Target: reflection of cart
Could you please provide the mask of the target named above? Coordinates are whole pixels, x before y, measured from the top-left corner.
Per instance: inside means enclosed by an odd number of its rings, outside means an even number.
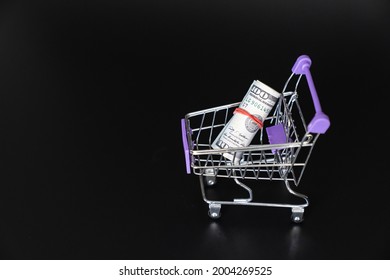
[[[298,186],[313,148],[320,134],[324,134],[329,127],[330,123],[328,116],[323,113],[310,72],[311,60],[307,55],[302,55],[297,60],[292,69],[292,73],[285,85],[280,98],[264,122],[264,126],[249,146],[242,148],[212,149],[211,144],[232,116],[235,109],[239,106],[240,102],[189,113],[181,120],[183,144],[186,162],[187,173],[191,174],[191,169],[195,175],[199,175],[201,191],[204,200],[209,206],[209,217],[214,218],[220,217],[221,205],[236,205],[282,207],[291,208],[292,212],[292,220],[297,223],[303,220],[304,208],[309,205],[308,197],[293,190],[290,186],[290,182]],[[251,188],[242,182],[247,179],[277,181],[283,181],[289,193],[302,200],[302,203],[270,203],[254,201]],[[237,185],[246,190],[248,194],[247,198],[227,200],[214,200],[208,198],[205,184],[211,186],[216,183],[217,177],[233,179]],[[305,76],[314,102],[315,114],[313,119],[307,124],[298,101],[298,86],[303,75]],[[240,154],[241,158],[240,163],[233,163],[221,155],[227,153]],[[290,91],[289,84],[294,84]]]

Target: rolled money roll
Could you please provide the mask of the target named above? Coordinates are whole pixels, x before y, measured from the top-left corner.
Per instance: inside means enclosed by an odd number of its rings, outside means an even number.
[[[234,114],[213,142],[211,146],[214,149],[224,149],[242,147],[248,147],[259,129],[263,127],[263,123],[281,94],[265,84],[257,80],[254,80],[243,99],[234,112]],[[242,152],[229,153],[224,153],[223,156],[238,165],[242,156]]]

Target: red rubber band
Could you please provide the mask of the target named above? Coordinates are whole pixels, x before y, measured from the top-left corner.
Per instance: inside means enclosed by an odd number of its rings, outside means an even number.
[[[261,120],[254,116],[244,109],[243,109],[239,107],[235,109],[234,113],[240,113],[247,116],[257,124],[259,128],[262,128],[263,126],[263,124]]]

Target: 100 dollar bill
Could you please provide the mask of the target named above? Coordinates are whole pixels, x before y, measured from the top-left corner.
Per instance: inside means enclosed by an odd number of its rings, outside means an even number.
[[[251,142],[259,129],[262,128],[264,121],[272,109],[281,94],[265,84],[255,79],[249,88],[246,94],[231,118],[213,142],[211,146],[214,149],[224,149],[242,147],[247,147]],[[234,162],[234,164],[239,164],[242,156],[242,152],[236,152],[234,153],[224,153],[223,156],[228,159]]]

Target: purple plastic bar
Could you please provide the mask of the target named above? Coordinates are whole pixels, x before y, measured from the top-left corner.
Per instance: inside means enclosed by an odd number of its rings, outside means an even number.
[[[184,118],[182,119],[181,120],[182,139],[183,145],[185,158],[186,164],[186,170],[187,174],[189,174],[191,173],[191,169],[190,156],[188,142],[186,131],[185,119]]]
[[[270,144],[283,144],[288,142],[287,139],[286,133],[285,132],[284,127],[282,123],[279,124],[267,127],[266,126],[266,130],[268,138]],[[273,149],[272,152],[274,154],[276,153],[277,149]]]
[[[292,69],[293,74],[301,74],[305,75],[309,87],[316,112],[315,115],[308,125],[308,132],[324,134],[330,126],[330,122],[329,118],[326,114],[322,112],[320,101],[318,97],[316,89],[310,72],[311,60],[306,54],[299,56]]]

